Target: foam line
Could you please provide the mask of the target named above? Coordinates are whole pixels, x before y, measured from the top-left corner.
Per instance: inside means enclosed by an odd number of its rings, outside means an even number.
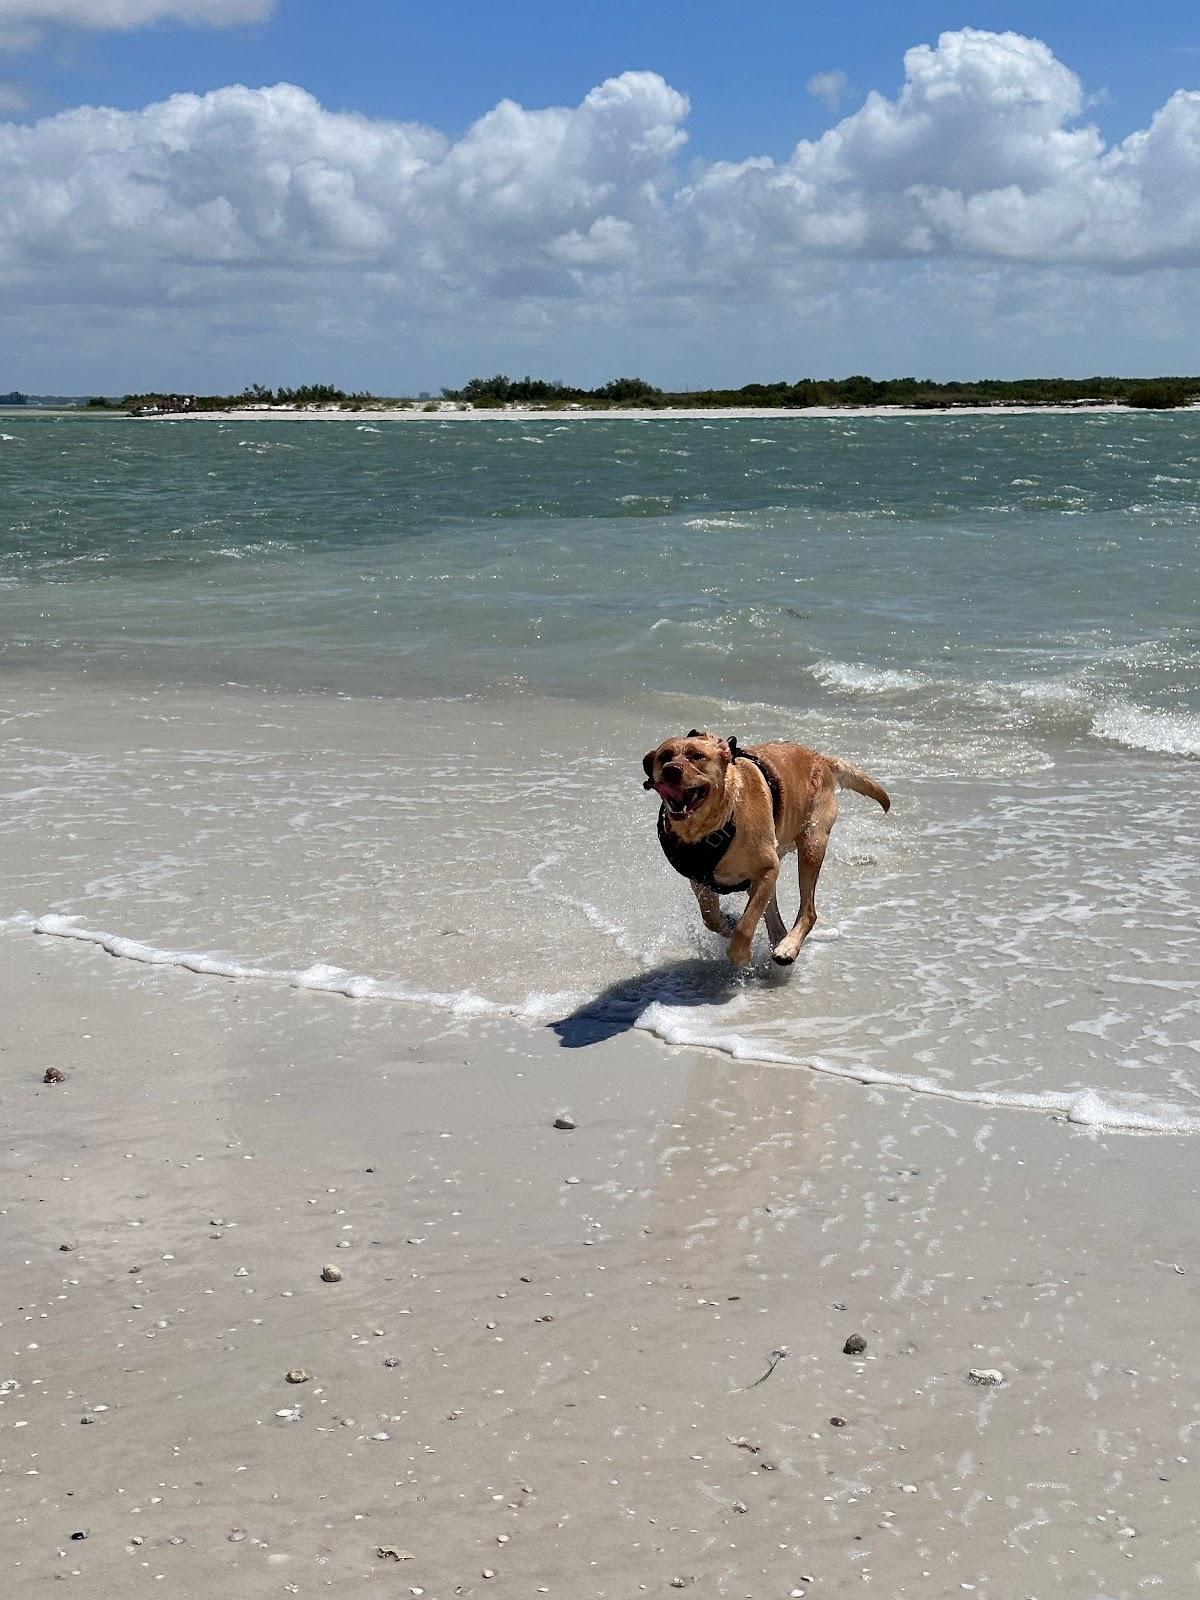
[[[1028,1110],[1060,1116],[1077,1125],[1123,1131],[1189,1134],[1200,1134],[1200,1117],[1168,1102],[1086,1086],[1070,1090],[1049,1089],[1037,1092],[959,1089],[927,1076],[892,1072],[875,1067],[842,1065],[817,1056],[794,1057],[761,1046],[740,1034],[698,1027],[688,1021],[695,1011],[653,1003],[640,1014],[633,1025],[672,1044],[716,1049],[738,1060],[750,1060],[804,1068],[816,1073],[876,1087],[898,1089],[923,1096],[994,1109]]]
[[[1092,1087],[1034,1092],[960,1089],[929,1077],[864,1066],[843,1065],[817,1056],[790,1056],[735,1032],[694,1025],[695,1009],[652,1002],[639,1010],[622,1001],[633,1027],[672,1045],[711,1049],[740,1060],[799,1068],[869,1086],[901,1090],[921,1096],[992,1109],[1025,1110],[1060,1116],[1072,1124],[1109,1130],[1149,1133],[1200,1134],[1200,1116],[1163,1100]],[[77,918],[52,913],[39,917],[21,914],[0,919],[0,929],[21,930],[97,946],[116,958],[237,980],[270,981],[295,988],[366,1000],[381,1000],[422,1005],[464,1016],[500,1016],[545,1022],[579,1001],[569,993],[534,993],[515,1003],[496,1002],[472,990],[444,991],[426,990],[320,963],[297,970],[243,961],[224,954],[157,947],[123,935],[81,927]]]
[[[579,1000],[577,995],[536,993],[515,1004],[496,1002],[472,990],[448,991],[426,990],[320,963],[298,970],[242,961],[224,954],[157,947],[129,937],[79,926],[76,918],[51,914],[40,917],[7,918],[0,926],[26,928],[37,934],[68,939],[98,946],[112,956],[149,965],[174,967],[204,975],[243,980],[270,981],[300,989],[341,995],[353,999],[372,999],[419,1004],[461,1015],[489,1015],[519,1017],[535,1020],[557,1013]]]

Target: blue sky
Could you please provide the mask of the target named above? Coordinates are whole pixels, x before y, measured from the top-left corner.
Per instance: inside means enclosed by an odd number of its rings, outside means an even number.
[[[384,389],[431,387],[498,367],[594,381],[631,369],[671,385],[860,370],[952,376],[1039,371],[1196,371],[1200,99],[1179,94],[1200,85],[1200,12],[1175,0],[1135,10],[1068,4],[952,6],[654,3],[416,5],[364,0],[0,0],[0,108],[15,124],[0,141],[0,192],[19,197],[0,216],[6,365],[0,387],[225,386],[317,376]],[[306,96],[272,100],[257,91],[284,82]],[[525,116],[488,115],[503,99],[518,102]],[[164,112],[160,104],[184,92],[205,98]]]
[[[458,132],[505,96],[533,106],[575,102],[601,80],[632,68],[656,70],[692,98],[690,151],[710,159],[769,154],[784,158],[799,138],[817,135],[831,121],[824,106],[804,94],[804,83],[817,72],[843,70],[859,96],[871,87],[893,94],[902,80],[902,55],[909,46],[962,26],[1023,33],[1043,39],[1102,98],[1091,113],[1111,140],[1142,126],[1173,90],[1200,84],[1200,7],[1178,0],[1128,8],[1076,3],[826,6],[791,0],[736,6],[711,0],[656,0],[639,6],[630,0],[461,1],[428,7],[396,0],[279,0],[272,17],[259,24],[216,30],[164,25],[121,35],[57,28],[49,48],[20,63],[39,112],[87,102],[135,109],[180,90],[200,92],[233,82],[263,85],[284,80],[308,87],[327,107],[429,123]]]

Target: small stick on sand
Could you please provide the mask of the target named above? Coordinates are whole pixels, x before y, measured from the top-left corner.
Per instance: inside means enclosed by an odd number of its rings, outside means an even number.
[[[770,1354],[768,1367],[765,1373],[748,1386],[744,1392],[765,1382],[772,1374],[779,1362],[789,1354],[787,1346],[773,1350]]]

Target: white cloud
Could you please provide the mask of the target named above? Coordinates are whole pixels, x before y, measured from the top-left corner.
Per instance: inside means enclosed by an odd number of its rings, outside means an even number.
[[[807,93],[821,102],[831,113],[837,111],[848,86],[848,79],[846,73],[840,70],[831,70],[815,74],[809,78],[805,86]]]
[[[19,115],[28,108],[29,98],[26,90],[20,83],[0,81],[0,117]]]
[[[55,26],[102,31],[129,31],[166,21],[202,26],[222,27],[264,21],[274,9],[274,0],[0,0],[0,48],[23,49],[36,46],[46,29]]]
[[[525,340],[583,327],[683,326],[750,307],[773,322],[801,320],[813,306],[829,322],[855,282],[860,306],[894,305],[900,284],[938,281],[902,275],[898,263],[945,267],[963,317],[969,315],[959,267],[992,272],[999,285],[990,314],[1011,319],[1079,297],[1103,301],[1103,277],[1200,267],[1200,94],[1179,91],[1142,130],[1112,146],[1085,120],[1082,84],[1040,41],[965,28],[907,52],[905,85],[894,99],[872,92],[860,108],[780,162],[765,158],[682,169],[688,100],[653,72],[628,72],[595,88],[577,106],[530,109],[504,100],[455,141],[428,127],[329,111],[303,89],[230,87],[126,111],[78,107],[28,127],[0,124],[0,295],[9,310],[41,306],[85,321],[110,308],[115,321],[198,330],[247,324],[336,329],[368,342],[380,330],[444,325],[518,329]],[[1036,296],[1022,309],[1020,283],[1037,284]]]
[[[1077,123],[1084,97],[1079,80],[1041,41],[966,28],[906,52],[906,82],[895,101],[872,92],[860,109],[816,140],[801,142],[786,163],[761,160],[711,166],[679,197],[679,210],[689,212],[698,237],[725,236],[733,245],[726,267],[739,273],[765,258],[773,270],[814,253],[881,259],[943,255],[1037,263],[1074,262],[1109,270],[1200,264],[1200,94],[1180,91],[1155,115],[1149,128],[1108,149],[1095,125]]]

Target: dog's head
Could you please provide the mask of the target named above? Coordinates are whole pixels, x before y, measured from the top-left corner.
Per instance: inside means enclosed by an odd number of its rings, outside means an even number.
[[[646,775],[644,788],[655,790],[663,800],[669,820],[682,821],[701,809],[711,797],[723,795],[726,773],[732,756],[726,740],[706,730],[693,729],[687,735],[667,738],[645,755],[643,765]]]

